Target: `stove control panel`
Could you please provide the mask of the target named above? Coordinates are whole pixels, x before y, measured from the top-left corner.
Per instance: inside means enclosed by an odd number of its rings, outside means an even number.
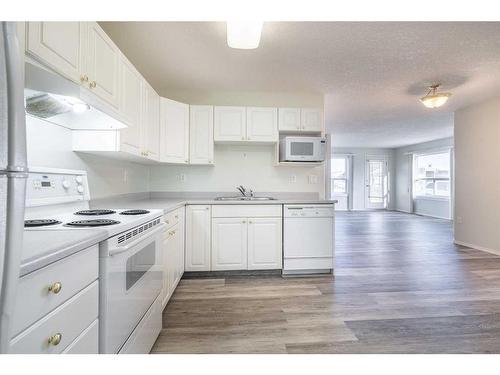
[[[89,196],[87,176],[85,171],[55,169],[47,168],[30,168],[27,185],[26,198],[26,207],[60,204],[77,201],[90,200]]]

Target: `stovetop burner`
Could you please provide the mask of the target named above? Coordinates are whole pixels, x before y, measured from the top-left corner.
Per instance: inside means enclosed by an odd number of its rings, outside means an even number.
[[[151,211],[140,209],[136,209],[132,210],[127,210],[120,213],[122,215],[140,215],[149,213]]]
[[[103,219],[94,219],[90,220],[83,220],[70,222],[66,224],[66,226],[79,227],[92,227],[105,226],[119,224],[120,222],[115,220]]]
[[[90,215],[95,216],[102,215],[106,215],[115,213],[116,211],[111,210],[107,209],[93,209],[91,210],[85,210],[79,211],[74,214],[79,215]]]
[[[24,223],[24,227],[37,227],[48,226],[52,225],[61,224],[61,222],[57,220],[53,219],[33,219],[31,220],[25,220]]]

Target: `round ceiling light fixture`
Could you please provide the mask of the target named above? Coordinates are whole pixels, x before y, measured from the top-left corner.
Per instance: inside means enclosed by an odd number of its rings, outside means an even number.
[[[450,93],[438,93],[437,90],[442,84],[435,84],[430,86],[429,85],[429,90],[426,95],[420,98],[421,103],[428,108],[436,108],[440,107],[446,103],[452,94]]]

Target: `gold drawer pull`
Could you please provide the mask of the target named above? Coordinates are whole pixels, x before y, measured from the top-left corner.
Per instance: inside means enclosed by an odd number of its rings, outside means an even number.
[[[58,333],[53,335],[48,338],[48,343],[51,345],[56,346],[60,343],[62,339],[62,334],[60,333]]]
[[[48,291],[54,293],[54,294],[58,294],[61,290],[62,289],[62,285],[61,282],[56,282],[54,283],[48,287]]]
[[[95,88],[97,85],[96,81],[93,81],[89,83],[89,87],[91,88]]]
[[[178,219],[180,217],[177,215],[175,215],[175,218]]]
[[[80,79],[82,83],[84,82],[88,82],[88,76],[86,75],[82,75],[80,78]]]

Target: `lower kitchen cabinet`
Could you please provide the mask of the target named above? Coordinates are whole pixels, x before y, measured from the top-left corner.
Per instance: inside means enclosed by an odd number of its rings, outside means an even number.
[[[247,269],[247,220],[243,218],[212,218],[212,244],[211,271],[226,270],[242,270]]]
[[[248,220],[248,269],[251,270],[278,269],[282,268],[282,218],[252,218]]]
[[[185,266],[185,271],[210,271],[210,264],[211,260],[210,256],[211,236],[211,205],[190,205],[186,207],[186,223]]]

